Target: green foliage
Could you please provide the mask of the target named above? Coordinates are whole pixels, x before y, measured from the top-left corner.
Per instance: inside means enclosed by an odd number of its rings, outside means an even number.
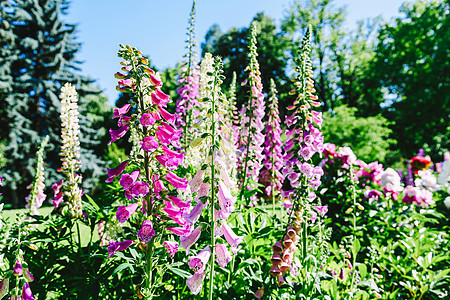
[[[341,146],[350,146],[356,155],[361,159],[368,162],[375,161],[383,161],[388,153],[391,146],[395,145],[395,140],[388,138],[393,131],[387,127],[391,124],[387,119],[381,116],[369,117],[365,118],[355,116],[357,109],[343,105],[336,108],[333,114],[329,113],[324,113],[324,121],[322,127],[323,134],[325,141]]]
[[[264,61],[260,66],[261,76],[264,89],[264,93],[269,94],[270,78],[276,80],[279,92],[280,100],[280,107],[285,107],[287,103],[291,103],[287,96],[290,88],[290,82],[287,72],[288,58],[286,53],[288,41],[276,27],[274,20],[262,13],[258,13],[253,19],[251,23],[254,23],[258,29],[257,50],[259,60]],[[237,73],[237,82],[243,82],[247,77],[245,70],[248,64],[248,42],[250,38],[250,27],[232,28],[227,33],[222,33],[217,25],[212,25],[206,35],[206,42],[202,44],[202,54],[208,52],[215,56],[219,56],[223,58],[224,66],[224,86],[230,86],[233,72]],[[237,106],[239,107],[248,100],[248,93],[247,89],[237,89]],[[282,110],[280,115],[284,116],[285,110]]]
[[[376,56],[371,66],[373,79],[378,81],[381,86],[387,89],[388,95],[384,95],[387,119],[395,121],[394,130],[398,139],[400,148],[405,157],[411,157],[417,149],[421,148],[425,144],[430,148],[432,157],[441,156],[450,146],[448,138],[448,125],[450,121],[449,88],[450,80],[447,76],[450,64],[449,56],[450,40],[450,5],[448,1],[427,0],[405,3],[400,10],[405,16],[396,19],[394,24],[386,24],[379,33],[376,51]],[[437,144],[435,139],[440,140]]]

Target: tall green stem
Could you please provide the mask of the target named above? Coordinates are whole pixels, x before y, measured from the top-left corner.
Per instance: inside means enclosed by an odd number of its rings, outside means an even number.
[[[215,113],[216,109],[215,100],[215,93],[217,81],[217,76],[214,82],[213,93],[212,97],[211,118],[212,135],[211,137],[212,143],[210,152],[211,156],[211,188],[210,218],[211,234],[211,248],[210,267],[211,265],[210,275],[209,299],[213,300],[213,294],[214,268],[215,246],[214,218],[214,204],[215,192],[214,188],[215,178],[214,153],[215,145],[216,142],[215,137]]]

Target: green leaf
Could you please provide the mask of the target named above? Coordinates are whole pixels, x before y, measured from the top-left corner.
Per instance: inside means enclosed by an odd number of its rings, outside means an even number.
[[[85,195],[88,200],[89,200],[90,204],[94,207],[97,212],[98,210],[99,212],[100,208],[97,204],[90,196],[86,194],[87,195]]]
[[[130,268],[130,270],[134,270],[133,265],[130,263],[123,263],[120,265],[113,271],[112,276],[113,276],[119,272],[127,268]]]

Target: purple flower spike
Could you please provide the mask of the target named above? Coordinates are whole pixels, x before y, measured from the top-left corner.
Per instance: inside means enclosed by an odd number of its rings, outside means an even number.
[[[112,169],[107,168],[108,178],[105,182],[107,183],[111,183],[113,180],[115,178],[121,174],[125,169],[129,162],[129,160],[125,160],[125,161],[121,163],[116,167]],[[62,182],[61,183],[62,185]]]
[[[195,256],[190,258],[188,265],[193,269],[195,273],[202,273],[205,269],[207,263],[210,257],[211,253],[210,247],[208,245]]]
[[[123,223],[127,221],[131,215],[135,212],[138,207],[139,203],[133,203],[133,204],[126,206],[122,206],[118,207],[118,212],[117,210],[116,216],[120,223]]]
[[[186,237],[180,237],[180,242],[181,246],[185,249],[187,254],[189,254],[190,248],[199,238],[201,233],[201,226],[199,226],[193,230],[191,234]]]
[[[121,127],[120,128],[116,130],[110,129],[109,132],[111,136],[111,141],[107,144],[109,145],[123,137],[127,132],[129,129],[129,125]]]
[[[168,241],[164,241],[163,244],[167,249],[168,253],[169,252],[171,259],[177,253],[178,249],[178,247],[179,243],[177,242]]]
[[[152,223],[150,220],[145,220],[143,223],[142,228],[139,230],[138,235],[143,242],[146,243],[151,240],[151,238],[155,236],[155,232],[153,228]]]
[[[132,240],[126,240],[128,241],[118,242],[110,241],[108,248],[108,258],[112,257],[116,252],[125,250],[126,249],[133,244],[134,241]]]
[[[113,113],[113,117],[112,119],[120,117],[128,112],[131,106],[131,104],[126,104],[120,108],[114,108]]]

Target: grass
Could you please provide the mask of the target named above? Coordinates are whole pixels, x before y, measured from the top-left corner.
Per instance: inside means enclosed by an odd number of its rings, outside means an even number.
[[[3,209],[0,213],[7,222],[14,222],[18,213],[26,213],[29,211],[26,209]],[[89,226],[84,225],[86,224],[80,222],[80,231],[82,246],[86,246],[89,241],[91,232]],[[53,211],[53,207],[42,207],[38,210],[41,216],[45,216],[49,215]],[[99,240],[98,232],[94,229],[93,237],[93,241]],[[76,228],[74,228],[74,239],[78,241],[78,237],[76,234]]]

